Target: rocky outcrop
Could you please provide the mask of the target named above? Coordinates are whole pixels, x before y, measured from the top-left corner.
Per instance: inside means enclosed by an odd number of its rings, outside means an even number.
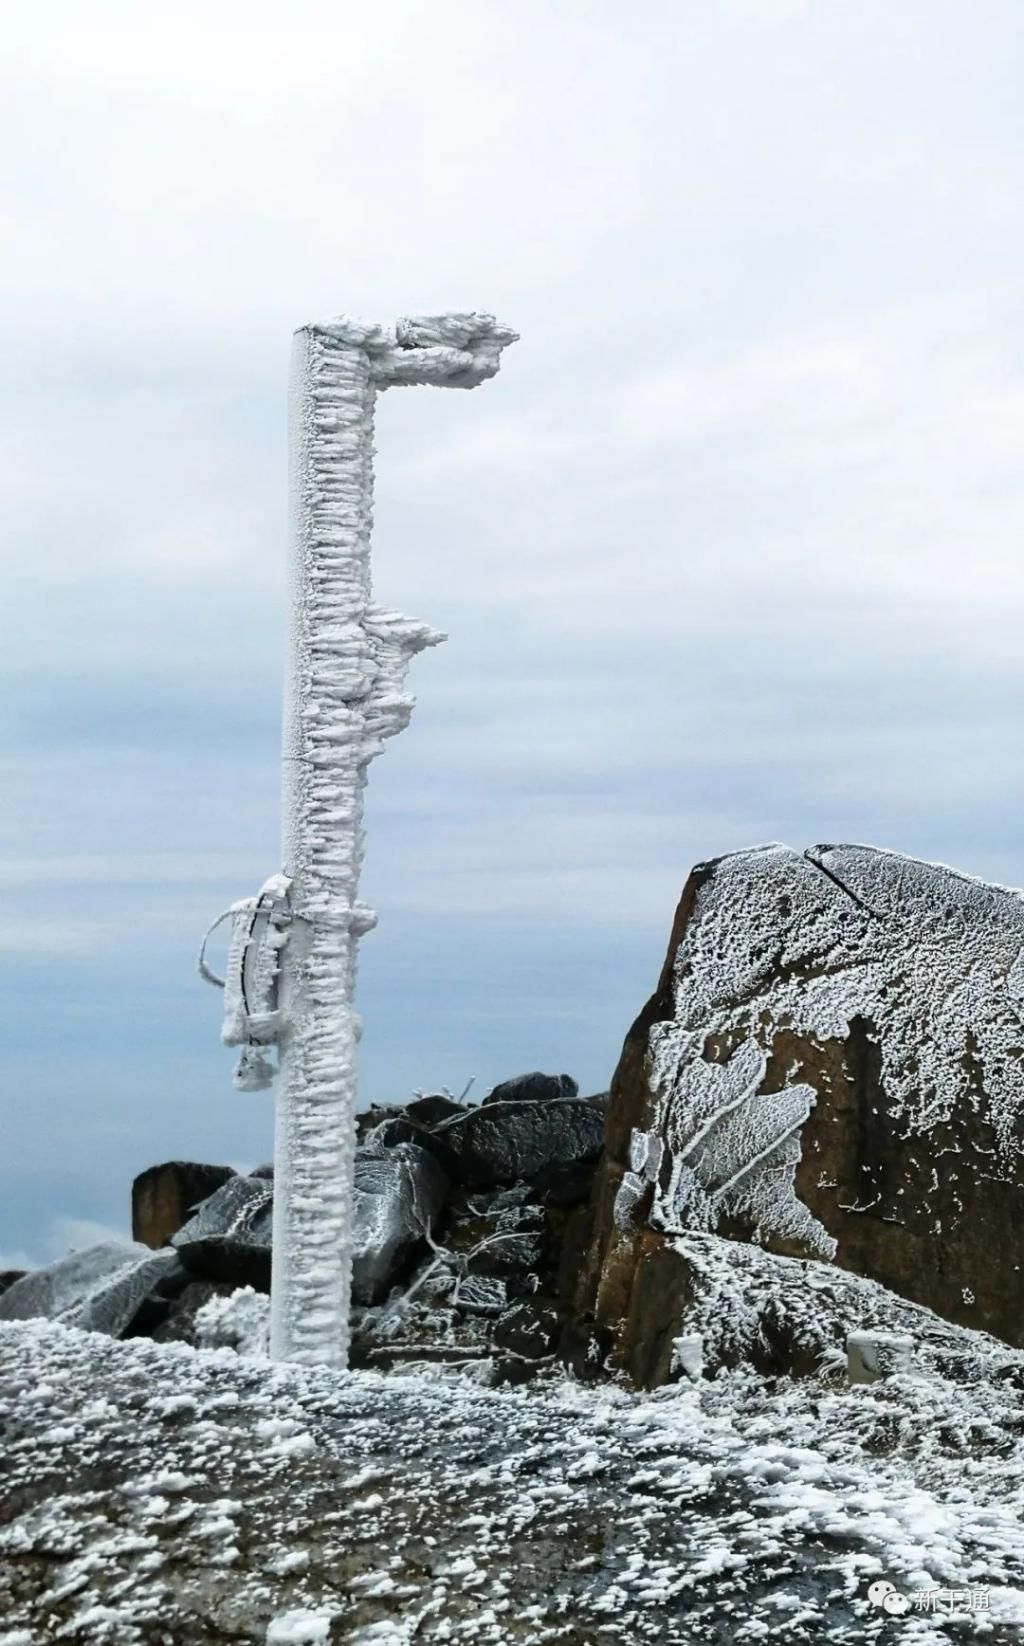
[[[483,1105],[516,1101],[538,1102],[574,1098],[578,1095],[578,1083],[568,1074],[550,1075],[535,1071],[500,1083],[483,1100]]]
[[[674,1237],[649,1235],[632,1277],[627,1313],[618,1331],[586,1334],[566,1345],[576,1373],[584,1380],[606,1375],[609,1365],[626,1372],[634,1386],[649,1388],[681,1379],[714,1377],[719,1371],[747,1367],[765,1376],[818,1377],[838,1384],[846,1380],[847,1340],[856,1333],[897,1337],[910,1345],[909,1369],[952,1378],[976,1376],[980,1359],[996,1365],[1006,1361],[1007,1349],[992,1337],[956,1326],[869,1280],[831,1264],[776,1255],[750,1243],[692,1232]]]
[[[431,1228],[436,1226],[448,1195],[448,1180],[431,1154],[408,1141],[396,1141],[393,1148],[373,1141],[377,1134],[371,1134],[370,1145],[357,1151],[354,1172],[352,1296],[355,1302],[374,1303],[387,1293],[411,1251],[421,1245]]]
[[[556,1348],[568,1323],[588,1223],[585,1207],[570,1210],[550,1202],[542,1189],[523,1183],[510,1187],[475,1190],[456,1187],[428,1248],[401,1286],[393,1289],[379,1307],[355,1311],[352,1364],[379,1369],[431,1361],[472,1368],[479,1380],[496,1383],[522,1382],[554,1363]]]
[[[15,1646],[399,1646],[880,1646],[983,1638],[985,1646],[1019,1646],[1024,1618],[1024,1548],[1020,1528],[1024,1451],[1018,1383],[1022,1357],[1009,1350],[967,1385],[916,1376],[847,1389],[728,1373],[704,1382],[699,1400],[583,1389],[562,1377],[522,1394],[474,1387],[469,1377],[335,1375],[319,1367],[264,1365],[223,1352],[198,1355],[172,1345],[113,1342],[44,1325],[0,1327],[0,1638]],[[879,1572],[908,1595],[923,1587],[921,1611],[888,1621],[868,1597]],[[984,1593],[976,1617],[943,1615],[935,1595]]]
[[[378,1106],[360,1117],[354,1172],[353,1229],[353,1364],[379,1366],[414,1361],[479,1362],[479,1374],[512,1382],[549,1363],[568,1320],[587,1227],[586,1208],[601,1146],[603,1099],[577,1099],[571,1077],[532,1073],[495,1089],[518,1094],[474,1109],[444,1093],[420,1096],[405,1108]],[[269,1165],[248,1174],[194,1164],[172,1163],[142,1174],[133,1187],[133,1208],[149,1235],[188,1211],[160,1254],[141,1246],[96,1249],[75,1258],[73,1297],[66,1264],[37,1272],[19,1294],[32,1305],[18,1312],[18,1288],[10,1316],[63,1318],[73,1303],[76,1323],[118,1335],[195,1345],[204,1339],[200,1314],[248,1289],[266,1294],[271,1285],[274,1173]],[[92,1306],[105,1291],[107,1269],[122,1270],[130,1260],[137,1273],[131,1305],[114,1314]],[[214,1187],[196,1206],[191,1201],[206,1182]]]
[[[634,1294],[643,1266],[663,1242],[692,1229],[756,1241],[773,1252],[836,1262],[954,1320],[1024,1344],[1024,1259],[1018,1260],[1024,1221],[1024,898],[932,865],[869,848],[820,846],[803,853],[774,846],[698,865],[683,891],[658,989],[628,1033],[613,1084],[590,1250],[579,1294],[580,1318],[616,1342],[627,1365],[646,1326]]]
[[[173,1161],[150,1167],[134,1179],[131,1202],[133,1239],[156,1249],[164,1247],[189,1219],[198,1206],[236,1174],[231,1167],[179,1161]]]
[[[533,1181],[550,1169],[567,1169],[596,1162],[602,1149],[603,1111],[585,1100],[548,1098],[539,1102],[523,1098],[508,1102],[488,1103],[442,1125],[437,1133],[456,1155],[458,1180],[470,1187]]]
[[[172,1243],[191,1275],[196,1278],[270,1290],[273,1185],[269,1180],[235,1175],[203,1202],[195,1214],[172,1238]]]
[[[156,1254],[143,1244],[107,1241],[73,1253],[42,1270],[27,1273],[0,1295],[0,1322],[47,1318],[67,1325],[115,1336],[128,1335],[151,1299],[148,1319],[154,1324],[165,1316],[171,1303],[188,1279],[175,1253],[169,1247]]]

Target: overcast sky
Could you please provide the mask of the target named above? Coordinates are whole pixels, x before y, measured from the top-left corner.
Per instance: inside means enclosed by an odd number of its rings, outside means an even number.
[[[271,1098],[233,1094],[216,996],[195,978],[195,946],[211,918],[277,868],[287,363],[292,328],[343,311],[380,319],[450,308],[488,308],[522,333],[496,380],[469,394],[396,390],[379,406],[375,580],[379,597],[449,632],[449,644],[413,662],[414,723],[371,769],[365,894],[382,918],[362,947],[363,1097],[382,1100],[541,1067],[605,1088],[627,1027],[653,987],[686,870],[703,857],[762,841],[871,840],[1015,884],[1023,878],[1024,422],[1022,256],[1024,11],[1005,0],[437,0],[9,2],[0,15],[0,553],[3,559],[0,718],[0,1259],[40,1258],[125,1221],[132,1174],[169,1156],[254,1163],[271,1154]]]

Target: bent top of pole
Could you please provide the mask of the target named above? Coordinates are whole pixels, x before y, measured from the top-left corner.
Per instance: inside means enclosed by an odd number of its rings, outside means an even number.
[[[362,349],[369,359],[371,379],[379,391],[394,385],[427,385],[472,388],[497,374],[502,350],[520,336],[486,312],[454,312],[435,316],[405,317],[390,326],[342,315],[322,322],[312,322],[296,329],[298,333],[307,332],[345,347]]]

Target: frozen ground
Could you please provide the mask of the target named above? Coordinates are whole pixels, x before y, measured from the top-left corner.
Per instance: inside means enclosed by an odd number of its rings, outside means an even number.
[[[765,1381],[746,1370],[641,1396],[563,1381],[499,1391],[450,1378],[280,1369],[230,1353],[107,1339],[33,1321],[0,1328],[0,1646],[46,1646],[55,1641],[182,1646],[216,1641],[389,1643],[431,1641],[586,1646],[703,1642],[947,1642],[952,1639],[1020,1640],[1024,1626],[1024,1358],[1008,1350],[1005,1364],[963,1384],[916,1374],[865,1387]],[[879,1578],[938,1606],[891,1617],[868,1599],[868,1587]]]

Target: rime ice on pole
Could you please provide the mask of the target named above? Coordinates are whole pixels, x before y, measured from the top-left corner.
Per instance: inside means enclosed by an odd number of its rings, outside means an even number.
[[[427,625],[373,603],[370,577],[375,402],[378,391],[400,383],[472,388],[498,372],[501,352],[517,335],[484,313],[400,320],[393,328],[342,318],[302,328],[295,335],[290,395],[291,530],[288,675],[285,700],[283,858],[288,910],[277,905],[258,936],[253,927],[233,949],[244,1041],[235,1083],[249,1089],[268,1084],[273,1072],[264,1048],[276,1042],[280,1059],[276,1128],[271,1347],[273,1357],[343,1366],[347,1355],[358,1022],[353,1006],[357,940],[377,918],[356,896],[363,852],[363,795],[369,763],[408,722],[414,700],[403,689],[410,658],[445,637]],[[248,977],[262,978],[266,992],[254,1014],[246,1000]]]

